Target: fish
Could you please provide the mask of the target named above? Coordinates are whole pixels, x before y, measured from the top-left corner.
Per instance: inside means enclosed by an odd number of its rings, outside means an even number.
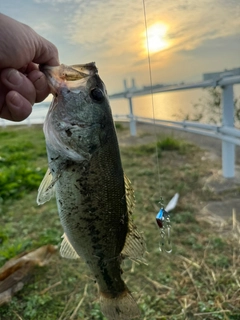
[[[59,215],[64,234],[59,253],[65,258],[76,259],[80,257],[85,261],[97,282],[99,289],[99,299],[102,313],[110,320],[124,320],[137,318],[141,315],[139,309],[130,291],[122,278],[121,262],[127,257],[137,262],[144,262],[145,244],[143,236],[137,229],[133,221],[132,215],[134,206],[134,192],[130,181],[123,171],[116,132],[106,88],[98,73],[95,63],[91,63],[68,66],[63,64],[56,67],[40,66],[40,70],[45,74],[54,97],[47,114],[43,129],[45,136],[49,167],[41,184],[38,191],[37,203],[41,205],[55,196]]]

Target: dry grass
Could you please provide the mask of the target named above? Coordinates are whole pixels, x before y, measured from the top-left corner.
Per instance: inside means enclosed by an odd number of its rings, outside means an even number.
[[[134,139],[134,146],[121,146],[123,166],[135,189],[136,203],[134,218],[139,230],[143,231],[148,251],[146,257],[148,265],[137,265],[125,260],[123,267],[125,281],[135,297],[142,312],[142,320],[185,319],[223,319],[236,320],[240,318],[240,225],[234,212],[232,221],[227,222],[219,228],[205,219],[201,221],[201,209],[210,200],[220,201],[231,195],[225,194],[217,195],[203,189],[203,181],[212,173],[212,168],[220,167],[219,162],[201,161],[203,151],[190,144],[171,138],[168,143],[172,145],[171,139],[175,141],[175,148],[166,148],[166,138],[163,144],[159,143],[159,170],[156,164],[155,144],[141,145],[142,139]],[[97,288],[91,275],[83,262],[64,260],[57,254],[48,266],[36,269],[29,282],[13,299],[10,304],[0,309],[0,320],[27,320],[64,320],[68,319],[103,320],[97,298]],[[4,202],[1,206],[0,223],[1,227],[0,234],[2,241],[0,245],[1,264],[16,253],[48,243],[59,244],[62,231],[57,214],[54,200],[38,208],[35,202],[36,190],[17,200]],[[173,252],[170,254],[160,253],[158,248],[160,237],[155,221],[155,216],[159,208],[159,200],[162,195],[166,205],[176,191],[180,194],[179,205],[171,215]],[[36,133],[36,144],[38,148],[42,141],[39,132],[41,128],[35,127],[29,136],[30,140]],[[120,128],[119,132],[120,138],[127,140],[128,132]],[[233,197],[239,197],[239,192],[234,191]],[[38,166],[40,160],[35,158]],[[45,162],[41,167],[47,167]]]

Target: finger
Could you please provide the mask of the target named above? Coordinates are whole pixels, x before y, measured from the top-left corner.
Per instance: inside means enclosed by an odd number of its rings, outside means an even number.
[[[25,98],[15,91],[12,91],[8,92],[5,99],[5,103],[0,111],[0,117],[8,120],[15,121],[21,121],[25,119],[31,114],[32,110],[32,106],[30,102]]]
[[[27,64],[21,68],[17,70],[20,72],[24,74],[27,74],[34,70],[35,70],[39,69],[38,65],[32,62],[28,63],[30,64]]]
[[[7,90],[7,89],[2,83],[0,79],[0,111],[1,113],[1,109],[4,103],[5,103],[5,99],[6,95],[7,94],[9,90]]]
[[[21,73],[16,70],[11,68],[6,68],[8,69],[4,69],[1,73],[1,80],[5,87],[10,91],[12,90],[17,92],[22,96],[29,101],[31,105],[33,105],[36,99],[36,93],[35,88],[32,82],[25,76]]]
[[[38,64],[45,64],[51,66],[58,66],[59,64],[58,50],[57,49],[53,44],[44,38],[40,36],[39,37],[35,39],[37,39],[35,51],[35,56],[32,61]]]
[[[33,70],[28,74],[28,78],[33,84],[35,88],[36,93],[36,97],[35,102],[40,102],[42,101],[49,95],[50,91],[46,77],[43,73],[38,70]]]

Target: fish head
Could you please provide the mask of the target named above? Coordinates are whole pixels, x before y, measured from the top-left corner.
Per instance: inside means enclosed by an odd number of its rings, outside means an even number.
[[[72,159],[80,156],[89,156],[97,149],[105,143],[111,134],[110,131],[113,126],[113,122],[111,110],[107,93],[104,83],[100,78],[95,63],[87,63],[89,64],[68,66],[63,64],[57,67],[41,66],[40,70],[46,75],[51,91],[54,96],[53,101],[50,107],[44,126],[44,131],[47,143],[50,143],[52,148],[60,152],[65,151],[67,157]]]

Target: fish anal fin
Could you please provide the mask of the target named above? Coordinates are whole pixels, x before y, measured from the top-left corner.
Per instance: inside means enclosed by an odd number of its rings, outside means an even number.
[[[69,241],[65,233],[64,232],[63,237],[62,235],[63,240],[61,244],[60,251],[61,256],[68,259],[76,259],[80,258],[79,256]]]
[[[57,180],[53,180],[53,179],[50,169],[48,169],[40,185],[38,190],[37,203],[39,205],[43,204],[51,199],[54,194],[54,185],[56,181]]]
[[[128,289],[126,288],[124,292],[113,298],[109,294],[105,294],[101,292],[100,293],[100,300],[101,310],[104,315],[109,319],[120,320],[129,320],[137,318],[140,316],[140,311],[136,303]]]

